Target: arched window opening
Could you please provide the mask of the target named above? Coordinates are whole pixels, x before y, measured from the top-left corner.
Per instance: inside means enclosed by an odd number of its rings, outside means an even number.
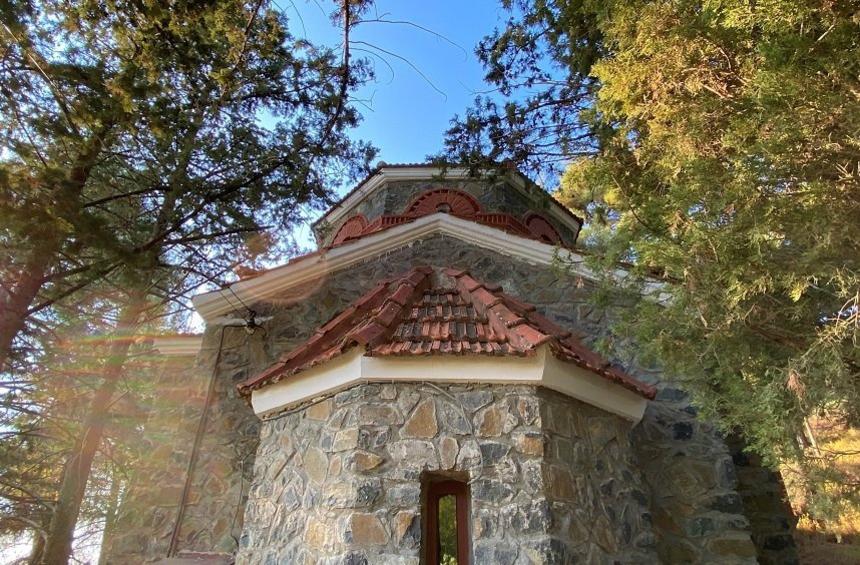
[[[469,513],[469,487],[465,481],[454,480],[449,477],[429,476],[424,480],[425,502],[424,562],[428,565],[470,565]]]

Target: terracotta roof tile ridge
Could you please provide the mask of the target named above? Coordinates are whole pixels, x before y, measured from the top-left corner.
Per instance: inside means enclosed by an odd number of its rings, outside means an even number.
[[[508,336],[515,335],[518,339],[512,340],[512,345],[521,350],[533,350],[544,344],[549,344],[554,354],[563,359],[595,372],[622,386],[649,398],[653,398],[657,392],[654,387],[641,382],[612,366],[610,362],[584,345],[580,339],[539,313],[535,307],[505,293],[496,286],[483,284],[473,278],[465,271],[448,268],[445,273],[458,281],[463,289],[467,290],[472,297],[476,297],[485,305],[489,305],[487,311],[494,314],[498,325],[503,324]]]
[[[392,323],[399,319],[403,305],[421,282],[429,279],[432,269],[425,266],[418,266],[403,274],[384,279],[342,311],[336,314],[316,330],[307,341],[281,356],[278,361],[268,368],[238,385],[239,390],[245,392],[259,387],[338,356],[354,345],[370,347],[394,331],[397,325]],[[396,290],[390,294],[390,287],[399,282]]]
[[[655,388],[632,377],[586,346],[580,338],[540,314],[536,307],[503,292],[500,286],[480,282],[465,271],[448,268],[435,270],[427,266],[418,266],[403,274],[386,278],[324,324],[304,343],[282,357],[269,368],[239,385],[240,391],[244,393],[334,358],[357,346],[363,347],[367,356],[453,354],[472,354],[531,356],[546,343],[555,357],[582,367],[647,398],[654,398]]]
[[[445,273],[455,279],[461,294],[466,300],[471,301],[476,310],[479,314],[487,317],[491,328],[497,334],[505,336],[513,349],[521,354],[533,355],[537,347],[546,342],[548,336],[540,335],[533,329],[528,326],[519,327],[527,321],[516,314],[505,304],[505,300],[501,293],[501,287],[480,282],[466,272],[452,269],[447,269]]]
[[[337,334],[339,330],[352,326],[355,318],[363,313],[376,308],[384,298],[390,284],[388,281],[382,281],[342,311],[336,314],[316,330],[304,344],[283,355],[280,360],[284,362],[289,362],[296,359],[303,354],[313,349],[314,346],[320,343],[328,336],[332,334]]]
[[[372,348],[388,339],[396,330],[400,321],[411,310],[411,306],[429,285],[433,270],[429,267],[422,266],[413,268],[406,275],[396,278],[389,283],[389,287],[396,284],[397,288],[394,292],[386,296],[381,306],[373,312],[367,321],[358,329],[347,337],[349,342],[364,346],[370,354]]]
[[[404,317],[404,321],[415,323],[419,320],[448,323],[455,322],[464,322],[487,323],[488,321],[487,317],[477,316],[473,316],[469,314],[451,314],[417,315],[410,313],[409,315]]]
[[[627,389],[640,394],[651,400],[656,396],[656,388],[633,377],[622,370],[603,357],[586,346],[578,336],[571,335],[557,342],[554,348],[554,352],[559,358],[569,361],[603,376]]]

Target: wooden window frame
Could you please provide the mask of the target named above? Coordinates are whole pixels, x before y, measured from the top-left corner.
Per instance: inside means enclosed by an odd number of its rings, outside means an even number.
[[[440,548],[438,516],[440,499],[446,496],[453,495],[455,499],[456,509],[457,565],[471,565],[469,529],[469,488],[467,483],[455,480],[427,481],[427,496],[426,500],[427,520],[427,526],[425,540],[425,547],[426,565],[438,565],[440,557]]]

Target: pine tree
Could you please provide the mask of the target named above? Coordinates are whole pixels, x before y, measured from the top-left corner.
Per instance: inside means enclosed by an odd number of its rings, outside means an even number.
[[[515,14],[504,30],[484,42],[479,52],[488,68],[488,78],[515,95],[503,114],[480,107],[450,130],[450,151],[459,155],[511,156],[537,165],[568,163],[558,197],[588,217],[582,240],[608,276],[619,262],[631,263],[634,276],[611,284],[637,296],[651,276],[662,279],[663,300],[639,300],[616,330],[638,338],[639,347],[664,362],[669,373],[694,394],[697,404],[728,431],[738,431],[771,465],[800,468],[818,502],[810,510],[821,514],[858,496],[858,483],[806,448],[808,418],[826,415],[857,425],[860,420],[860,220],[860,22],[853,2],[585,2],[516,2]],[[513,148],[523,129],[526,145]],[[530,87],[528,95],[516,90],[516,84]]]
[[[365,66],[290,35],[285,18],[260,2],[173,2],[168,11],[158,4],[47,1],[5,5],[2,12],[0,83],[1,146],[0,161],[0,278],[0,364],[5,364],[16,338],[19,343],[29,320],[60,299],[121,268],[152,260],[152,249],[169,248],[157,260],[179,259],[205,245],[240,242],[241,236],[266,226],[273,230],[288,228],[297,218],[300,204],[324,202],[332,176],[358,175],[374,153],[368,146],[348,140],[344,132],[358,121],[358,115],[345,98],[368,74]],[[157,206],[161,212],[157,219],[150,212]]]
[[[4,6],[0,106],[4,121],[0,159],[0,275],[0,363],[6,362],[17,343],[17,365],[7,365],[7,374],[26,382],[26,366],[41,355],[41,343],[53,341],[59,314],[94,299],[111,305],[115,326],[102,337],[106,351],[87,405],[78,415],[75,438],[66,458],[40,563],[65,563],[92,469],[112,417],[111,410],[141,324],[155,316],[181,316],[191,292],[226,273],[242,259],[247,238],[267,229],[272,233],[287,232],[301,216],[302,206],[317,206],[329,199],[328,186],[366,170],[374,150],[346,136],[359,117],[346,98],[369,73],[364,63],[349,58],[348,33],[364,2],[348,2],[336,7],[335,20],[345,28],[344,47],[340,53],[290,36],[285,18],[262,2],[173,2],[168,10],[159,3],[49,2]]]

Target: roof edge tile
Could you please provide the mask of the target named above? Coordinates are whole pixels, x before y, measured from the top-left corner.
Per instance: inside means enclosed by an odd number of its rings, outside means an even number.
[[[355,346],[364,347],[366,356],[422,356],[446,354],[465,355],[469,354],[527,356],[535,355],[538,348],[547,344],[558,359],[575,364],[649,399],[655,396],[655,388],[637,380],[585,346],[580,339],[539,313],[534,306],[504,293],[500,286],[480,282],[464,271],[450,268],[437,270],[421,265],[401,275],[383,280],[319,328],[309,339],[262,372],[237,386],[243,394],[334,358]],[[454,280],[452,284],[436,280],[443,274]]]

